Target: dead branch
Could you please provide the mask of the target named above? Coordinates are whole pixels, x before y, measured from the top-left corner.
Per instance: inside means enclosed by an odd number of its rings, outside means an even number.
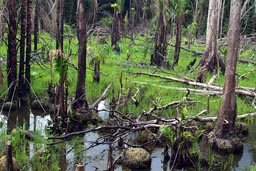
[[[146,83],[148,82],[144,82],[132,81],[137,84],[148,85],[157,87],[162,88],[174,90],[179,91],[187,92],[188,90],[193,93],[205,95],[210,95],[212,96],[217,95],[221,95],[223,94],[222,91],[218,90],[220,91],[209,90],[205,89],[198,89],[186,88],[174,87],[168,86],[164,86],[156,84]]]
[[[154,111],[159,110],[165,110],[171,107],[176,107],[180,105],[181,104],[187,103],[191,104],[195,103],[195,101],[181,100],[179,101],[177,101],[169,103],[163,106],[156,106],[152,107],[149,111],[144,113],[145,115],[149,115],[153,113]]]
[[[203,122],[215,122],[217,119],[217,117],[215,116],[211,117],[193,117],[189,118],[192,119],[196,121]],[[256,112],[254,113],[249,113],[241,115],[239,115],[238,114],[237,119],[244,119],[248,117],[252,117],[256,116]]]
[[[243,58],[239,58],[238,60],[239,62],[249,64],[249,63],[253,65],[256,65],[256,62],[252,60]]]
[[[94,109],[100,102],[106,98],[106,95],[109,89],[112,85],[112,83],[110,83],[106,88],[102,94],[93,104],[89,106],[90,109]]]
[[[196,82],[185,80],[184,80],[177,78],[165,76],[154,74],[142,72],[129,72],[130,74],[143,75],[158,78],[164,79],[170,81],[181,83],[188,85],[200,87],[213,90],[216,91],[223,91],[223,88],[218,86],[211,85],[203,83]],[[242,90],[238,88],[236,88],[236,93],[240,95],[244,95],[252,97],[256,97],[256,93],[251,91]]]
[[[192,52],[194,56],[202,56],[203,54],[203,52],[193,50],[180,46],[180,48],[188,52]],[[253,65],[256,65],[256,62],[252,60],[243,58],[239,58],[238,61],[242,63],[249,63]],[[175,45],[169,43],[167,44],[173,47],[175,47]],[[221,38],[223,39],[219,39],[219,41],[224,40],[226,40],[226,38]]]
[[[136,121],[130,122],[122,122],[124,123],[123,125],[111,126],[101,126],[81,131],[75,132],[70,133],[56,137],[48,137],[48,140],[52,139],[55,140],[65,140],[71,137],[85,134],[90,132],[94,132],[102,130],[108,130],[113,129],[118,131],[114,134],[111,134],[113,139],[113,135],[114,136],[118,138],[125,135],[126,136],[130,133],[138,131],[146,130],[150,128],[160,128],[163,124],[169,125],[174,128],[177,127],[181,120],[181,118],[168,119],[162,118],[158,116],[152,115],[157,119],[146,121],[142,121],[134,122]],[[185,119],[196,120],[194,121],[205,122],[213,122],[217,120],[217,119],[216,115],[212,117],[188,117]],[[252,117],[256,116],[256,113],[249,113],[247,114],[240,115],[236,118],[238,119],[242,119],[248,117]],[[96,145],[99,144],[99,140],[98,142],[97,140]]]
[[[180,46],[180,48],[188,52],[192,52],[194,56],[199,56],[203,55],[203,52],[198,51],[189,49],[184,47]],[[176,46],[170,43],[167,44],[173,47],[174,47]]]

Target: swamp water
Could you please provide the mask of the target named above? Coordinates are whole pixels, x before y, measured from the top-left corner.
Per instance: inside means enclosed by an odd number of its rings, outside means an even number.
[[[255,132],[256,123],[249,126],[249,132],[248,141],[244,143],[244,147],[243,151],[239,154],[227,156],[223,156],[220,154],[214,154],[218,157],[214,157],[222,163],[222,164],[213,167],[209,170],[217,171],[221,170],[228,171],[244,171],[249,170],[251,165],[256,165],[256,148],[252,144],[256,142],[256,130]],[[2,124],[0,128],[0,133],[5,130],[10,130],[14,129],[18,125],[23,125],[23,121],[26,121],[29,131],[43,130],[50,119],[50,115],[45,115],[41,112],[37,111],[32,111],[27,108],[22,108],[16,111],[13,111],[8,114],[8,112],[4,112],[0,113],[0,120]],[[81,152],[79,156],[79,161],[85,165],[85,171],[101,171],[106,170],[107,166],[109,145],[105,144],[102,144]],[[67,142],[62,143],[62,147],[66,148],[60,158],[60,162],[59,166],[61,171],[74,171],[78,156],[75,154],[74,149],[71,143],[67,141]],[[164,165],[162,161],[163,157],[163,148],[155,148],[153,151],[151,156],[152,158],[151,169],[141,170],[139,171],[166,171],[170,170],[170,164]],[[82,149],[86,149],[91,146],[91,144],[101,136],[97,133],[90,132],[83,136],[80,144],[82,147]],[[29,145],[29,155],[33,156],[35,149],[32,141]],[[116,166],[115,171],[128,171],[130,170],[122,166]],[[99,116],[103,119],[108,118],[108,112],[99,112]],[[114,149],[113,156],[114,159],[121,155],[121,151]],[[104,103],[99,103],[99,109],[104,109]],[[196,170],[194,169],[188,169],[186,170]]]

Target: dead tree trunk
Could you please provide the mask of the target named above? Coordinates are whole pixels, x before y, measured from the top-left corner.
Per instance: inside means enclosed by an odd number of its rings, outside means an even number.
[[[228,52],[226,62],[225,82],[224,85],[224,98],[221,104],[219,114],[214,131],[217,138],[228,138],[226,137],[231,134],[234,129],[236,119],[237,115],[237,111],[236,96],[235,92],[236,84],[235,76],[236,72],[236,66],[238,58],[238,52],[240,40],[240,21],[241,1],[239,0],[232,0],[231,3],[231,7],[229,27],[228,38]]]
[[[17,52],[16,48],[17,44],[16,42],[17,28],[16,17],[17,19],[16,5],[15,0],[10,0],[7,2],[7,6],[9,15],[9,25],[8,30],[9,28],[8,35],[8,43],[7,62],[7,78],[9,90],[8,93],[8,99],[11,100],[13,96],[14,98],[15,96],[15,91],[17,76]]]
[[[174,61],[173,65],[176,66],[178,65],[179,56],[180,54],[181,38],[182,34],[181,36],[182,32],[182,22],[183,18],[182,15],[184,14],[179,14],[176,18],[176,37],[175,50],[174,57]]]
[[[26,95],[29,95],[30,93],[30,68],[31,52],[31,43],[32,27],[32,0],[27,0],[27,29],[26,46],[26,63],[25,74],[25,78],[26,82],[25,83],[25,87]]]
[[[160,13],[158,21],[158,27],[155,33],[155,47],[154,52],[151,57],[151,65],[153,65],[167,67],[169,66],[169,62],[166,59],[167,42],[166,38],[167,28],[166,23],[165,16],[163,12],[164,11],[160,11]]]
[[[38,42],[38,41],[39,37],[38,39],[39,25],[39,20],[40,10],[39,12],[40,8],[40,4],[39,0],[36,0],[35,3],[35,7],[34,22],[34,52],[36,52],[38,48],[37,46]]]
[[[3,79],[2,66],[2,62],[3,60],[0,56],[0,88],[2,88],[3,84]]]
[[[21,30],[20,47],[20,55],[19,72],[19,78],[18,91],[18,95],[19,97],[23,97],[24,95],[25,82],[24,75],[24,66],[25,52],[26,42],[25,44],[26,39],[26,35],[27,19],[27,0],[22,0],[21,11]]]
[[[0,11],[0,39],[2,43],[3,33],[3,24],[4,26],[3,22],[3,18],[2,20],[3,16],[3,11]],[[3,5],[1,4],[0,4],[1,7]]]
[[[115,11],[113,20],[112,24],[112,28],[111,43],[112,47],[116,49],[118,46],[118,41],[120,40],[121,36],[121,16],[120,12],[116,12]]]
[[[13,163],[12,152],[12,148],[11,141],[7,141],[6,146],[6,167],[8,168],[5,168],[9,171],[14,171]]]
[[[208,71],[210,72],[214,72],[215,71],[220,67],[223,75],[225,72],[225,65],[218,52],[217,46],[218,28],[219,24],[218,23],[218,6],[219,0],[210,0],[209,3],[208,15],[207,24],[206,43],[206,47],[203,56],[198,65],[199,69],[199,71],[196,80],[200,82],[205,82],[205,78]]]
[[[97,58],[94,62],[94,68],[93,81],[99,83],[100,79],[100,60],[98,59]]]
[[[76,90],[75,101],[73,105],[73,108],[74,110],[81,109],[87,110],[88,108],[88,104],[86,98],[86,87],[85,83],[86,77],[86,52],[87,47],[86,22],[86,8],[85,4],[86,2],[82,0],[78,0],[77,3],[77,26],[78,46],[79,46],[78,53],[78,68],[77,79]]]
[[[64,9],[64,1],[62,0],[58,0],[57,7],[57,34],[56,45],[56,49],[61,49],[62,53],[63,51],[63,39],[64,29],[63,31],[64,27],[63,29],[64,23],[63,17]]]

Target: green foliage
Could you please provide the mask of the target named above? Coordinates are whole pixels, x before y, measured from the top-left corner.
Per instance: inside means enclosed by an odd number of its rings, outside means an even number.
[[[103,26],[107,27],[111,25],[112,21],[111,18],[107,17],[104,17],[100,19],[99,23]]]
[[[164,0],[158,0],[158,6],[160,11],[163,11],[164,5]]]
[[[118,8],[119,12],[122,12],[124,9],[124,4],[125,0],[117,0]]]
[[[252,171],[256,171],[256,166],[250,166],[250,169],[248,170]]]
[[[174,14],[172,15],[178,16],[184,13],[187,13],[183,10],[185,9],[186,1],[187,0],[169,0],[169,10]]]
[[[113,8],[118,11],[121,12],[122,12],[124,8],[124,4],[125,0],[117,0],[116,3],[112,4],[111,3],[111,8]]]
[[[172,143],[170,144],[174,144],[175,140],[176,142],[176,137],[172,130],[171,129],[168,125],[161,125],[160,130],[159,129],[160,133],[161,133]]]
[[[115,8],[114,9],[118,7],[118,4],[116,3],[112,4],[111,3],[111,8]]]
[[[56,71],[59,75],[60,79],[65,80],[63,81],[67,80],[67,76],[69,63],[69,59],[65,54],[61,53],[62,54],[57,54],[55,58],[55,69]]]

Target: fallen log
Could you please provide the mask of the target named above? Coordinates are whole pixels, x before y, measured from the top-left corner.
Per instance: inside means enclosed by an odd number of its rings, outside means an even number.
[[[256,65],[256,61],[255,61],[248,59],[243,58],[239,58],[238,60],[239,62],[248,64],[249,63],[253,65]]]
[[[182,46],[180,46],[180,48],[188,52],[192,52],[194,56],[202,56],[203,54],[203,52],[198,51],[189,49]],[[173,47],[174,47],[176,46],[170,43],[167,44]]]
[[[196,121],[203,122],[215,122],[217,119],[217,117],[215,116],[211,117],[193,117],[189,118],[192,119]],[[256,112],[254,113],[250,113],[239,115],[238,114],[237,119],[244,119],[248,117],[252,117],[256,116]]]
[[[168,81],[171,81],[185,84],[186,85],[196,86],[201,87],[206,89],[210,89],[216,91],[223,91],[223,88],[218,86],[211,85],[203,83],[190,81],[186,80],[184,80],[177,78],[165,76],[154,74],[142,72],[129,72],[130,74],[143,75],[158,78],[164,79]],[[244,90],[242,90],[238,88],[236,88],[235,92],[240,95],[244,95],[252,97],[256,97],[256,92]],[[249,87],[248,89],[250,89]]]
[[[132,81],[134,83],[144,85],[148,85],[157,87],[161,88],[174,90],[179,91],[185,92],[189,91],[196,94],[203,95],[209,95],[213,96],[217,95],[221,95],[224,93],[221,90],[217,91],[204,89],[200,89],[186,88],[174,87],[168,86],[164,86],[156,84],[146,82]]]
[[[192,54],[195,56],[202,56],[203,54],[203,52],[189,49],[182,46],[180,46],[180,48],[188,52],[194,53]],[[256,65],[256,61],[255,61],[248,59],[243,58],[239,58],[238,61],[242,63],[249,63],[253,65]],[[173,47],[174,47],[176,46],[170,43],[167,44]]]

